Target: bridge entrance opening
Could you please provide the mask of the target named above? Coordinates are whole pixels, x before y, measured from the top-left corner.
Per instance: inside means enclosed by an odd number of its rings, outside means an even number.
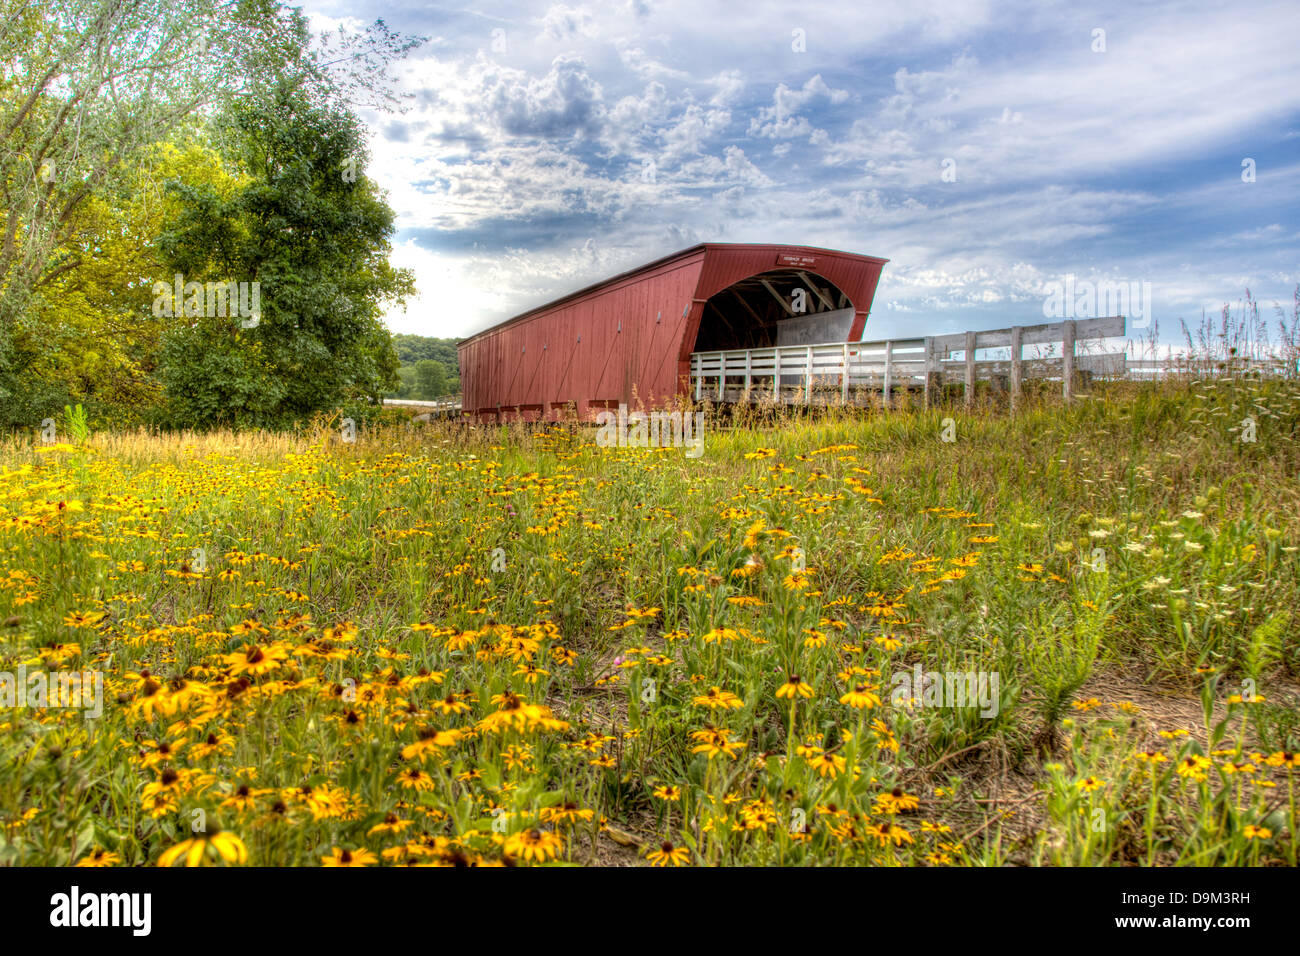
[[[746,278],[713,295],[706,302],[692,352],[763,348],[778,345],[799,345],[846,341],[853,322],[854,308],[847,295],[828,280],[804,269],[779,269]]]

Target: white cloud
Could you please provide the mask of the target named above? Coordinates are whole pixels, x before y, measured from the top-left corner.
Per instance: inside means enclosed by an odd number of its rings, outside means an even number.
[[[583,7],[574,8],[563,4],[557,4],[550,7],[541,19],[542,34],[556,41],[566,41],[593,36],[595,32],[591,13]]]

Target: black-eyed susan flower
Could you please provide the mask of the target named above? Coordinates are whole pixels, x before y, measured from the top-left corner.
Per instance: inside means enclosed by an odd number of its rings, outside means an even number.
[[[797,675],[788,675],[786,680],[776,691],[776,698],[794,700],[798,698],[809,699],[814,696],[814,691],[811,685],[804,681]]]
[[[704,694],[694,697],[693,702],[697,705],[712,709],[738,709],[743,707],[743,701],[734,693],[724,690],[714,685]]]
[[[854,709],[869,709],[881,706],[882,702],[876,691],[877,686],[865,683],[856,683],[852,688],[839,698],[839,702]]]
[[[369,850],[363,848],[351,850],[338,847],[334,847],[329,855],[321,858],[322,865],[326,867],[341,867],[354,868],[371,866],[378,862],[377,856]]]
[[[895,787],[892,791],[880,794],[876,798],[873,812],[886,815],[895,815],[915,811],[919,806],[919,799],[914,795],[908,794],[900,788]]]
[[[646,858],[651,864],[658,867],[679,866],[686,865],[689,860],[689,852],[686,847],[675,846],[671,842],[665,841],[647,853]]]
[[[530,828],[513,833],[505,839],[504,852],[509,856],[529,862],[546,862],[556,857],[563,849],[563,838],[555,831]]]
[[[77,867],[91,868],[116,866],[121,863],[121,858],[117,853],[97,847],[73,864]]]
[[[434,787],[434,781],[430,775],[417,766],[410,766],[402,770],[397,777],[398,784],[404,788],[420,792],[431,791]]]
[[[411,820],[400,818],[396,813],[389,811],[380,822],[372,826],[367,832],[367,836],[382,835],[399,835],[413,824]]]
[[[696,741],[696,745],[692,748],[692,753],[705,753],[710,758],[721,755],[731,758],[735,756],[737,752],[745,747],[745,743],[731,740],[731,731],[724,728],[718,728],[710,725],[701,730],[692,732],[692,738]]]
[[[158,860],[158,867],[170,867],[178,860],[183,860],[186,867],[201,866],[208,862],[217,862],[227,864],[242,864],[248,861],[248,853],[245,845],[239,837],[226,831],[218,831],[211,834],[201,834],[177,844],[162,853]]]
[[[231,674],[235,676],[245,675],[254,678],[270,673],[278,669],[289,657],[290,649],[282,643],[277,642],[266,645],[249,644],[243,650],[226,655],[225,660]]]

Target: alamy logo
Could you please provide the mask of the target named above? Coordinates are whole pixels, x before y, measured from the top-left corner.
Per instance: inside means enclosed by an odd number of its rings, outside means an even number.
[[[1104,280],[1097,282],[1076,279],[1075,275],[1067,274],[1062,282],[1051,282],[1047,284],[1042,310],[1044,317],[1051,319],[1075,319],[1123,315],[1131,320],[1129,328],[1147,328],[1152,318],[1152,288],[1150,282]]]
[[[892,678],[891,704],[895,706],[935,708],[979,708],[981,717],[996,717],[1000,704],[1000,674],[996,672],[971,671],[959,672],[924,671],[918,662],[911,671],[897,671]]]
[[[73,885],[69,893],[56,893],[51,898],[50,925],[56,927],[131,927],[135,936],[148,936],[151,931],[151,893],[80,893],[78,886]]]
[[[596,436],[596,444],[601,447],[685,447],[687,458],[699,458],[703,452],[704,413],[700,412],[693,414],[655,410],[648,413],[638,411],[629,413],[626,405],[620,404],[617,414],[610,411],[600,412],[595,419],[599,427]]]
[[[103,714],[103,673],[99,671],[59,671],[51,673],[37,671],[30,674],[23,663],[16,673],[0,670],[0,708],[28,707],[41,708],[68,708],[84,710],[86,718],[97,719]]]
[[[155,317],[240,317],[242,328],[255,328],[260,322],[260,282],[211,282],[185,281],[182,274],[176,273],[172,286],[161,280],[153,283],[152,292],[154,298],[152,312]]]

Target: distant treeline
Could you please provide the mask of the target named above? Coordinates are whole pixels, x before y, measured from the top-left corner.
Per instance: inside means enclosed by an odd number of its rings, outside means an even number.
[[[438,338],[407,334],[394,334],[392,338],[395,351],[401,364],[397,371],[400,382],[396,390],[388,393],[389,397],[431,400],[457,394],[460,390],[457,344],[460,340],[455,338]]]

